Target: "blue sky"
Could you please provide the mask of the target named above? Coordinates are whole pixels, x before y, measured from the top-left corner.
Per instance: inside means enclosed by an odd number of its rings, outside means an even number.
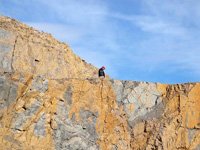
[[[11,17],[15,19],[23,22],[35,28],[52,34],[57,40],[68,43],[74,53],[78,55],[83,59],[97,67],[106,66],[105,72],[112,78],[123,80],[145,81],[150,82],[173,83],[199,82],[200,80],[200,1],[198,0],[108,0],[8,0],[0,0],[0,14]]]

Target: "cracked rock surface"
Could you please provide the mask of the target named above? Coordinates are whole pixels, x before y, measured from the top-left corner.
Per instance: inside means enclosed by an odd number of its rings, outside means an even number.
[[[157,83],[138,82],[130,81],[123,81],[115,80],[111,79],[110,82],[114,90],[117,95],[116,99],[119,105],[123,106],[124,111],[130,116],[127,120],[128,124],[128,130],[131,134],[131,149],[198,149],[200,138],[199,132],[200,126],[199,122],[200,102],[200,83],[189,83],[185,84],[169,85]]]
[[[200,83],[190,83],[170,85],[166,84],[130,81],[123,81],[112,79],[107,76],[103,83],[97,77],[98,69],[89,64],[73,53],[67,44],[57,41],[49,34],[43,33],[13,19],[6,17],[0,15],[0,122],[0,145],[2,150],[102,150],[130,150],[134,149],[139,150],[172,150],[176,149],[187,150],[200,150]]]

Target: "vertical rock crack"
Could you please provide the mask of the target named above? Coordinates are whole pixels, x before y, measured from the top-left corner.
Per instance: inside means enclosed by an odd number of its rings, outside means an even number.
[[[13,47],[12,56],[11,62],[11,66],[12,74],[14,72],[13,61],[15,53],[16,44],[17,42],[18,36],[16,36],[15,42]]]

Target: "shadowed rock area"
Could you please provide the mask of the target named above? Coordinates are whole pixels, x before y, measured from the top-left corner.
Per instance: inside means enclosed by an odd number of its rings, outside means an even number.
[[[196,150],[200,149],[200,83],[190,83],[170,85],[166,84],[130,81],[122,81],[106,77],[103,83],[98,78],[98,69],[89,64],[73,53],[69,46],[65,43],[60,42],[56,40],[49,34],[38,31],[22,23],[10,18],[6,17],[0,15],[0,122],[0,141],[2,150],[73,150],[130,150],[134,149],[139,150],[166,150],[179,149]]]

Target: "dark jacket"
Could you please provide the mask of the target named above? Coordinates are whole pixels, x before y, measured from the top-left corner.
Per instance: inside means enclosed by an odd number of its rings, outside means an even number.
[[[99,77],[102,76],[106,77],[105,76],[105,74],[103,69],[101,67],[99,70]]]

